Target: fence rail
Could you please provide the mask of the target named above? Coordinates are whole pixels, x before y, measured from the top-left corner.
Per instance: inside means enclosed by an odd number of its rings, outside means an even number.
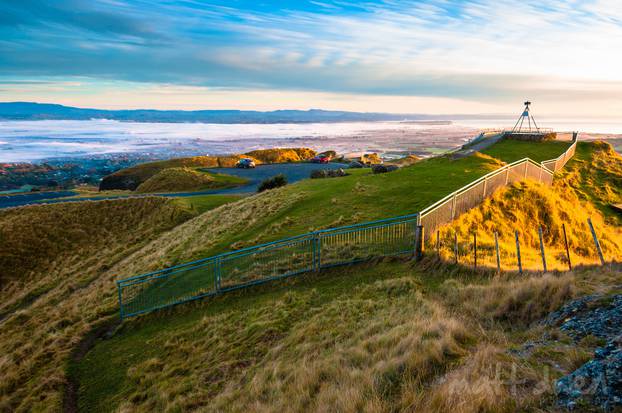
[[[479,204],[497,189],[523,179],[531,178],[550,185],[555,171],[560,170],[575,153],[576,138],[566,152],[556,159],[544,161],[539,164],[528,158],[517,161],[496,170],[461,188],[418,213],[308,233],[214,256],[117,281],[121,319],[209,296],[307,272],[364,261],[377,257],[414,254],[417,226],[422,225],[428,234]]]

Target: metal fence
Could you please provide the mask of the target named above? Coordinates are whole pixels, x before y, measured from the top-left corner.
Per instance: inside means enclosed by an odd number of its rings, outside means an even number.
[[[419,213],[308,233],[301,235],[230,252],[153,272],[117,281],[121,319],[205,297],[307,272],[316,271],[325,268],[364,261],[377,257],[405,255],[414,253],[417,225],[423,225],[428,235],[442,225],[450,222],[459,215],[478,205],[498,188],[530,177],[546,184],[552,184],[553,172],[561,168],[574,153],[575,143],[559,158],[538,164],[526,158],[498,169],[456,191]]]
[[[413,253],[418,213],[393,218],[313,232],[235,251],[118,281],[118,289],[121,318],[132,316],[177,304],[277,279],[330,267],[364,261],[381,256],[395,256]]]

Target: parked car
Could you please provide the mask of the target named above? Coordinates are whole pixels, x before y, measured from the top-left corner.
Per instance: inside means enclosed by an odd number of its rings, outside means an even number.
[[[311,159],[311,162],[314,163],[319,163],[324,164],[329,163],[331,159],[329,155],[325,154],[319,154]]]
[[[241,168],[247,169],[248,168],[255,168],[256,166],[255,162],[252,159],[248,158],[242,158],[237,162],[236,167]]]

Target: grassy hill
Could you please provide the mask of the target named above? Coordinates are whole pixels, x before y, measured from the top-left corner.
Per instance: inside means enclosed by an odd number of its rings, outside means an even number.
[[[257,150],[241,155],[217,156],[200,156],[184,158],[180,158],[146,163],[133,166],[116,172],[103,178],[100,184],[100,190],[112,190],[116,189],[129,190],[135,190],[142,184],[150,178],[162,171],[171,168],[203,168],[234,167],[241,158],[250,158],[254,160],[256,164],[283,162],[298,162],[313,157],[316,151],[306,148],[288,148],[280,149],[276,149]]]
[[[586,272],[565,277],[512,279],[496,282],[462,268],[439,266],[433,262],[417,267],[401,262],[337,269],[277,285],[268,285],[249,293],[233,294],[130,321],[100,340],[117,318],[117,294],[113,280],[213,253],[315,229],[414,212],[500,165],[500,161],[484,154],[455,160],[444,158],[429,159],[387,174],[374,175],[365,170],[354,170],[351,176],[327,180],[308,180],[211,209],[210,201],[198,201],[192,213],[204,212],[172,228],[164,226],[158,235],[115,240],[97,252],[99,259],[76,257],[74,265],[60,265],[51,278],[63,280],[56,287],[8,312],[0,325],[0,366],[5,373],[0,385],[0,411],[60,411],[65,394],[77,393],[80,407],[85,409],[124,410],[177,410],[230,406],[235,410],[323,410],[328,406],[343,406],[343,410],[390,410],[409,407],[441,411],[461,407],[463,411],[485,410],[494,404],[510,412],[516,406],[532,406],[541,400],[513,399],[496,380],[490,383],[502,393],[447,398],[444,384],[473,374],[484,377],[486,358],[508,363],[507,348],[538,336],[525,326],[565,299],[596,287],[590,282],[606,284],[603,278],[619,283],[619,270]],[[561,348],[561,371],[584,359],[586,351]],[[538,377],[534,367],[521,363],[521,379]],[[176,200],[171,207],[187,208],[189,200]],[[88,232],[92,226],[85,220],[83,231]]]
[[[70,371],[80,384],[79,405],[82,411],[190,411],[329,411],[513,412],[519,410],[548,410],[552,388],[547,386],[540,394],[533,387],[568,373],[589,359],[595,343],[588,340],[573,347],[562,332],[532,324],[571,298],[597,290],[613,294],[622,276],[621,270],[581,270],[562,276],[505,276],[493,279],[486,273],[475,274],[464,268],[439,266],[432,261],[416,267],[407,262],[389,261],[376,265],[363,265],[316,274],[160,313],[126,323],[111,338],[99,341],[83,360],[70,366]],[[523,355],[519,352],[526,341],[537,340],[547,333],[558,338],[538,352]],[[512,384],[518,389],[517,395],[511,393]]]
[[[594,142],[579,142],[575,156],[572,162],[561,172],[563,185],[573,190],[581,200],[588,201],[598,208],[605,216],[608,222],[618,225],[622,225],[622,216],[609,205],[613,204],[622,203],[622,156],[614,150],[610,144],[602,141]]]
[[[120,262],[166,232],[200,213],[236,199],[238,197],[206,197],[178,200],[149,197],[108,201],[64,203],[0,210],[0,339],[1,365],[0,396],[0,411],[60,411],[65,383],[63,368],[73,347],[81,337],[87,334],[93,325],[114,314],[113,302],[105,299],[114,288],[112,279]]]
[[[210,189],[224,188],[239,185],[247,182],[243,178],[222,174],[214,174],[185,167],[179,168],[168,168],[160,171],[146,180],[136,188],[136,192],[141,193],[189,192]]]

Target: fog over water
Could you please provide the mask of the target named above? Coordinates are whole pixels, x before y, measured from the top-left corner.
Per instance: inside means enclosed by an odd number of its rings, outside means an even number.
[[[238,153],[260,148],[303,146],[319,150],[335,150],[340,153],[377,152],[389,157],[396,154],[409,153],[428,155],[460,145],[477,134],[480,128],[501,127],[511,127],[515,120],[481,120],[456,121],[452,124],[427,124],[403,122],[312,123],[296,124],[214,124],[192,123],[152,123],[122,122],[106,120],[76,121],[0,121],[0,162],[40,161],[45,159],[84,156],[109,156],[113,154],[136,154],[166,157],[211,154]],[[608,122],[569,120],[543,120],[538,125],[559,130],[576,130],[607,133],[622,133],[622,122]]]

